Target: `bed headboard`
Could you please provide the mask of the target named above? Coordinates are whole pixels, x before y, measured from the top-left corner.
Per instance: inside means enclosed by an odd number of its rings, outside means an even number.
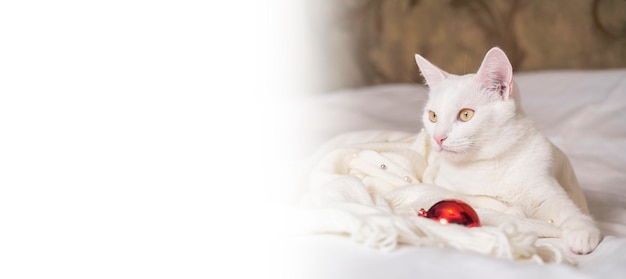
[[[486,51],[493,46],[499,46],[505,50],[516,71],[559,69],[589,69],[626,67],[626,0],[556,0],[550,1],[516,0],[508,1],[486,0],[451,0],[443,1],[421,0],[354,0],[350,1],[327,1],[322,9],[329,17],[323,28],[324,60],[322,73],[327,89],[331,89],[397,82],[422,82],[413,59],[414,53],[419,53],[451,73],[461,74],[476,71]]]

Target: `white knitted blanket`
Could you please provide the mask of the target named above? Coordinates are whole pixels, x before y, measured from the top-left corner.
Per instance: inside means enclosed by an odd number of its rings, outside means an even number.
[[[443,225],[430,219],[416,216],[420,208],[428,209],[435,203],[444,199],[454,198],[466,201],[471,205],[473,200],[482,199],[483,204],[489,197],[472,197],[452,192],[428,183],[428,160],[429,146],[422,133],[417,135],[401,132],[379,131],[365,131],[341,135],[323,146],[317,154],[310,179],[309,191],[305,194],[301,209],[297,212],[300,228],[308,232],[345,234],[356,241],[371,247],[390,251],[401,245],[428,246],[446,246],[496,257],[541,263],[567,261],[559,249],[549,244],[538,242],[539,237],[560,237],[560,231],[552,225],[539,221],[506,214],[506,206],[502,205],[502,212],[474,207],[479,216],[482,227],[469,228],[454,224]]]

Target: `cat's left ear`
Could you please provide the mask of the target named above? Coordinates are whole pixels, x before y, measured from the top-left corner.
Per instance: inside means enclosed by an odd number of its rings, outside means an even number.
[[[499,47],[494,47],[487,52],[476,75],[477,80],[481,83],[483,87],[490,91],[493,91],[501,95],[504,100],[507,100],[512,97],[513,92],[512,75],[512,66],[505,53]]]

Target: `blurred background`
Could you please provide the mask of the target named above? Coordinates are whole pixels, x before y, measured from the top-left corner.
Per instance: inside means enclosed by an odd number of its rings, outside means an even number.
[[[312,11],[310,20],[315,33],[312,48],[316,57],[311,65],[315,66],[314,82],[320,91],[325,91],[387,83],[423,83],[412,56],[417,52],[450,73],[461,74],[475,72],[487,50],[494,46],[502,47],[509,57],[516,71],[616,68],[626,67],[626,0],[513,0],[509,1],[487,0],[345,0],[341,1],[326,0],[307,4],[308,11]]]

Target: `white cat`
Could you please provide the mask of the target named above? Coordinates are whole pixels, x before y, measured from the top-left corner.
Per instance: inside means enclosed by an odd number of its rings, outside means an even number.
[[[459,76],[447,73],[432,64],[420,55],[415,55],[416,61],[430,89],[429,98],[424,111],[424,128],[429,138],[432,151],[428,170],[424,173],[425,181],[468,195],[489,196],[521,210],[526,217],[552,222],[562,230],[562,238],[573,252],[583,254],[593,251],[601,239],[601,233],[590,216],[585,199],[567,157],[543,135],[520,109],[519,93],[513,81],[512,67],[505,53],[500,48],[492,48],[486,55],[477,73]]]

